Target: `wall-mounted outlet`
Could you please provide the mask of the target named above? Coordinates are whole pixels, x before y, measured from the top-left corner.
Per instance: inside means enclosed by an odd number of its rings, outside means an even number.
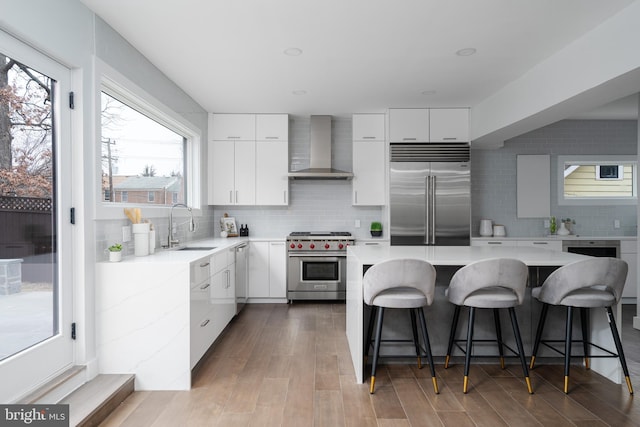
[[[131,228],[130,226],[123,226],[122,229],[122,242],[125,243],[131,241],[132,237],[132,233]]]
[[[616,229],[620,228],[620,220],[616,219],[614,221],[614,228]]]
[[[544,222],[544,228],[547,229],[550,227],[550,221],[549,219],[545,219]]]
[[[355,228],[360,228],[361,224],[361,223],[359,219],[356,219],[355,222]]]

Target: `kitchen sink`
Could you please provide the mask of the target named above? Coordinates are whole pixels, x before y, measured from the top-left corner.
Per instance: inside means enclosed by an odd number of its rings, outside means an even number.
[[[186,251],[184,250],[191,251],[206,251],[215,249],[217,247],[199,247],[193,246],[191,247],[184,247],[177,250],[182,251]]]

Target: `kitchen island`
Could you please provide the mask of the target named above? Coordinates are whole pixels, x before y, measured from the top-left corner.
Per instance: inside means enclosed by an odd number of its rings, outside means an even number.
[[[451,275],[459,268],[472,262],[490,258],[514,258],[522,261],[530,267],[529,282],[524,303],[516,309],[527,358],[529,357],[541,304],[532,299],[530,288],[541,285],[550,272],[561,266],[586,258],[587,256],[532,247],[454,246],[349,246],[347,254],[346,331],[357,383],[363,383],[364,373],[364,337],[368,320],[368,309],[363,301],[362,277],[367,267],[382,261],[403,258],[426,260],[435,266],[438,274],[434,303],[425,309],[433,355],[437,359],[445,356],[453,308],[444,294]],[[590,340],[606,348],[615,348],[604,310],[591,310],[590,323]],[[622,379],[618,359],[602,358],[592,358],[591,369],[619,384]],[[388,335],[382,339],[404,339],[411,335],[408,320],[391,318],[394,312],[385,317],[385,331]],[[474,327],[474,339],[495,339],[493,320],[488,310],[480,310],[488,314],[486,318],[479,315]],[[565,309],[551,307],[548,318],[546,331],[560,331],[559,340],[564,338]],[[559,356],[548,349],[544,353],[542,347],[537,359],[537,363],[556,362]],[[474,355],[494,354],[495,345],[489,346],[474,346]],[[466,310],[458,327],[458,337],[466,333]],[[506,322],[502,328],[505,340],[510,346],[511,327]],[[619,324],[621,317],[620,304],[614,311]],[[461,356],[460,352],[454,350],[454,356]]]

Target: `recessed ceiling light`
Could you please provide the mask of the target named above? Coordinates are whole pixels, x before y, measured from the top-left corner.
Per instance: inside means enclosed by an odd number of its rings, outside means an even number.
[[[461,56],[470,56],[476,53],[476,49],[474,48],[465,48],[458,50],[456,53],[456,55]]]
[[[295,90],[291,92],[295,95],[303,95],[307,94],[307,91],[305,90]]]
[[[290,56],[298,56],[302,54],[302,50],[298,48],[293,47],[291,48],[286,48],[288,49],[284,50],[284,54]]]
[[[427,95],[425,96],[437,94],[435,90],[425,90],[420,93],[423,95]]]

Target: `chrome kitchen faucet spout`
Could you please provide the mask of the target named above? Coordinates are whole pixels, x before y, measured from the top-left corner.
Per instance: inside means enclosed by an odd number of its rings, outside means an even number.
[[[179,240],[174,239],[173,232],[173,209],[176,207],[184,207],[190,212],[189,229],[190,232],[195,232],[196,228],[193,215],[192,208],[182,203],[177,203],[171,206],[169,220],[168,244],[167,248],[171,248],[179,244]]]

